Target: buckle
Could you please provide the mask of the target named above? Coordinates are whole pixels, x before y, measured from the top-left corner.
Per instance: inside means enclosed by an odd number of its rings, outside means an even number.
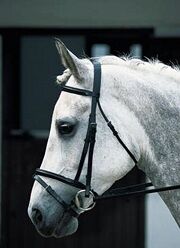
[[[96,204],[96,202],[94,200],[95,197],[92,191],[89,192],[89,197],[87,198],[91,200],[92,198],[92,202],[89,207],[83,207],[81,202],[83,201],[79,198],[81,197],[83,200],[84,198],[87,199],[85,196],[85,194],[86,190],[80,190],[80,192],[79,190],[75,196],[74,202],[76,207],[80,210],[83,211],[88,211],[92,209],[93,209]]]

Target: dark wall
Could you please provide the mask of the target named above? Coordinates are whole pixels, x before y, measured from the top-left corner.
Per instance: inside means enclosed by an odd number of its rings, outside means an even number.
[[[21,65],[21,102],[20,106],[21,110],[21,118],[20,123],[22,129],[27,130],[47,130],[50,128],[50,124],[52,112],[56,101],[59,94],[59,90],[56,84],[56,76],[62,73],[64,69],[61,64],[60,58],[56,49],[55,45],[54,38],[50,36],[35,36],[26,36],[22,37],[21,42],[21,55],[20,59]],[[60,36],[61,40],[66,44],[68,48],[74,52],[78,56],[82,56],[83,52],[85,49],[85,40],[83,36]]]

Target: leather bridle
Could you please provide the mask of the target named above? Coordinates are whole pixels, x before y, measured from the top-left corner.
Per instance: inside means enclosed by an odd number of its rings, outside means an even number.
[[[88,90],[71,87],[64,84],[66,83],[60,85],[61,92],[63,91],[68,93],[91,97],[92,98],[91,105],[91,112],[89,116],[88,126],[85,140],[78,168],[76,175],[74,179],[68,178],[63,176],[46,170],[41,169],[37,168],[33,177],[36,181],[42,185],[45,189],[69,214],[77,218],[82,212],[87,211],[93,208],[97,200],[107,199],[117,197],[131,196],[135,196],[144,194],[176,189],[180,188],[180,185],[176,185],[152,189],[144,189],[147,187],[152,186],[152,183],[144,183],[106,191],[103,195],[99,196],[91,187],[92,168],[93,160],[93,155],[95,143],[97,125],[96,120],[96,113],[97,105],[102,115],[102,116],[113,134],[121,145],[126,151],[134,162],[137,165],[137,160],[122,140],[110,120],[109,121],[102,108],[99,101],[101,84],[101,65],[97,60],[92,61],[94,68],[94,76],[93,89],[92,91]],[[50,178],[72,186],[79,190],[76,194],[74,199],[69,203],[65,201],[53,190],[51,186],[47,184],[40,176]],[[86,184],[81,183],[80,180],[81,173],[84,165],[85,159],[88,154],[88,156],[86,180]],[[80,198],[85,197],[91,200],[91,205],[87,207],[83,207]]]

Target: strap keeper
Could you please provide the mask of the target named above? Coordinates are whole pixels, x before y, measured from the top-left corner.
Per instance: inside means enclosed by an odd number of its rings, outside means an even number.
[[[90,125],[91,127],[89,136],[90,142],[91,143],[95,142],[96,129],[97,125],[96,123],[90,123]]]
[[[112,123],[111,122],[110,120],[107,124],[112,131],[114,136],[117,136],[118,134],[118,133],[115,129]]]
[[[97,124],[98,123],[93,122],[91,123],[90,123],[92,130],[96,130]]]
[[[90,186],[91,185],[86,185],[85,193],[85,197],[88,198],[89,198],[91,189]]]

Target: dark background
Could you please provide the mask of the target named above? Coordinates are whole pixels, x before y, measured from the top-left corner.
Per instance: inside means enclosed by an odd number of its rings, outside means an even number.
[[[153,29],[50,29],[0,28],[0,34],[2,38],[3,66],[2,111],[3,138],[2,145],[2,211],[1,244],[3,248],[58,247],[93,247],[97,248],[102,247],[117,247],[140,248],[144,247],[145,232],[144,203],[143,197],[112,200],[99,203],[96,208],[80,217],[80,225],[77,233],[68,238],[64,238],[59,240],[42,238],[37,232],[27,216],[27,209],[31,188],[33,183],[32,176],[35,168],[40,166],[43,157],[52,115],[53,107],[57,99],[59,93],[59,89],[55,84],[55,77],[62,72],[63,68],[60,64],[59,58],[54,43],[53,37],[58,37],[62,39],[70,50],[79,56],[92,55],[92,47],[97,44],[107,44],[110,52],[115,55],[120,55],[129,54],[133,44],[141,44],[143,57],[153,57],[169,64],[177,64],[180,59],[180,38],[155,38]],[[144,181],[144,175],[136,169],[135,169],[125,177],[118,185],[134,184]]]

